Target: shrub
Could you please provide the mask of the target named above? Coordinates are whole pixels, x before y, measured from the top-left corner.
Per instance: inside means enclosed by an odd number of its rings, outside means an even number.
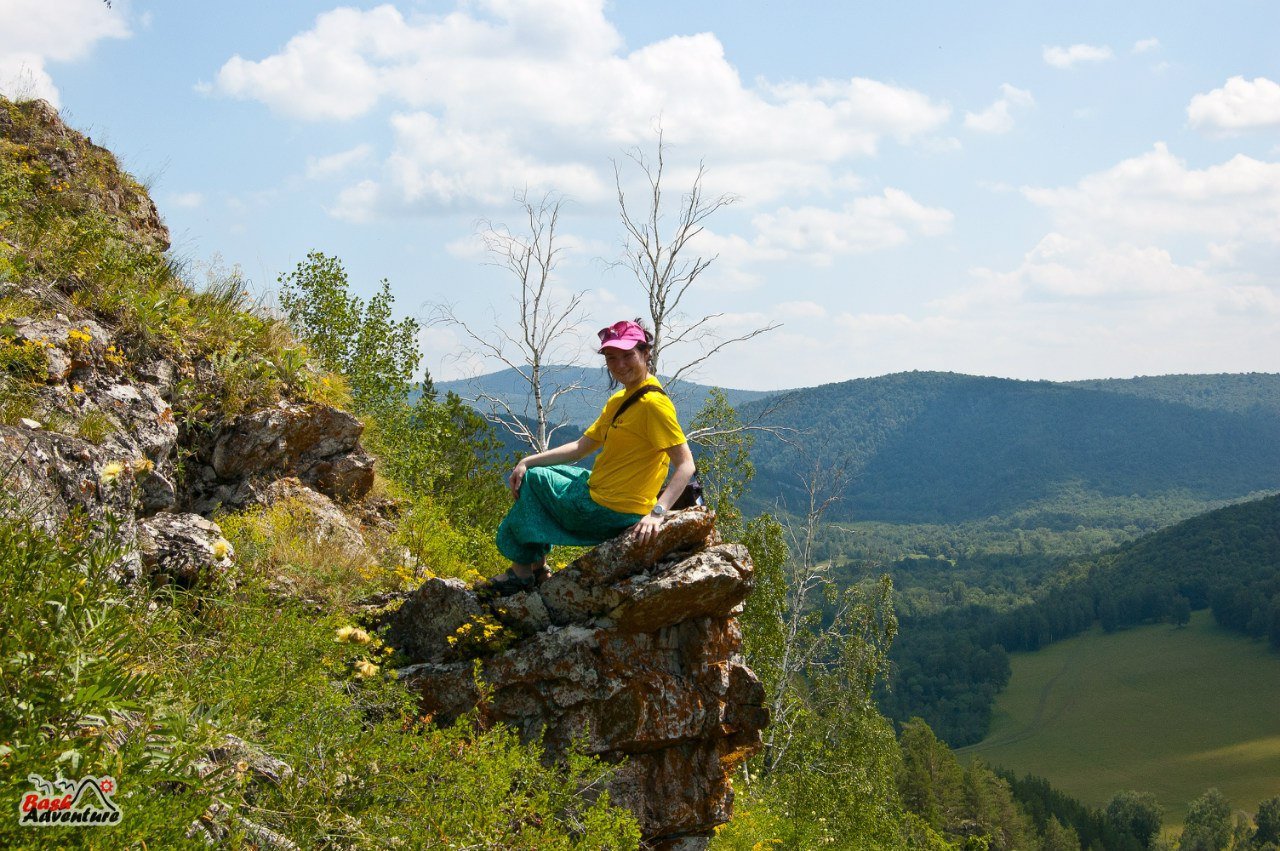
[[[92,831],[53,827],[39,830],[20,826],[14,817],[0,819],[0,847],[18,847],[54,838],[63,848],[101,842],[100,847],[133,847],[142,839],[164,847],[184,845],[187,826],[210,804],[217,789],[197,781],[189,766],[209,733],[161,701],[163,673],[138,659],[135,653],[149,632],[163,630],[174,613],[165,607],[152,608],[145,591],[125,592],[110,578],[108,568],[122,553],[102,540],[92,542],[84,522],[73,519],[59,535],[48,536],[29,526],[12,506],[0,514],[0,651],[0,789],[6,800],[14,801],[31,787],[26,778],[32,772],[52,781],[57,773],[71,777],[113,775],[120,784],[116,801],[126,815],[121,823],[94,836]]]

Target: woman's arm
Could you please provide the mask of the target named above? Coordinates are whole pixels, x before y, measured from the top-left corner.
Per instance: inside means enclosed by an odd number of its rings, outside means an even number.
[[[517,496],[527,468],[575,462],[585,457],[598,449],[601,443],[583,435],[576,442],[562,445],[524,458],[517,463],[508,480],[513,497]]]
[[[657,501],[665,509],[670,509],[672,504],[677,501],[692,478],[696,470],[695,462],[688,444],[684,443],[666,450],[674,466],[673,472],[666,486]]]
[[[670,509],[671,505],[676,502],[695,473],[696,467],[692,453],[687,443],[668,448],[666,451],[675,468],[657,502],[664,509]],[[661,521],[661,517],[649,513],[633,527],[632,533],[643,542],[653,538]]]

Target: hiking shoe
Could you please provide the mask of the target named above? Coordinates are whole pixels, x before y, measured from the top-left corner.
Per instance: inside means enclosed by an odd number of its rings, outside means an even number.
[[[477,587],[477,594],[490,597],[510,596],[523,591],[532,591],[536,586],[536,576],[520,577],[509,569],[503,573],[486,581]]]

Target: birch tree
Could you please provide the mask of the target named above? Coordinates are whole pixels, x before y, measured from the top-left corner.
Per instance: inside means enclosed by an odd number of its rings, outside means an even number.
[[[436,305],[432,321],[459,328],[469,341],[467,353],[498,361],[516,372],[528,389],[523,406],[507,398],[480,390],[474,399],[488,407],[486,418],[538,453],[551,447],[553,435],[567,423],[557,410],[557,403],[568,394],[583,391],[586,386],[576,381],[560,384],[552,383],[546,370],[553,365],[574,363],[578,357],[578,329],[585,320],[581,291],[559,293],[553,286],[554,273],[564,251],[557,241],[564,199],[551,192],[534,201],[525,190],[514,197],[521,210],[522,228],[517,232],[500,223],[484,222],[479,235],[493,265],[514,276],[519,289],[513,297],[517,315],[512,326],[497,322],[485,332],[458,317],[451,304]]]
[[[665,382],[669,389],[688,376],[711,357],[734,343],[744,342],[779,326],[774,322],[737,335],[723,333],[715,327],[723,312],[694,316],[687,314],[685,301],[695,283],[717,258],[698,254],[694,243],[710,217],[738,200],[731,194],[709,195],[705,188],[706,166],[701,161],[688,190],[674,197],[665,188],[667,146],[659,127],[656,149],[651,155],[636,146],[625,157],[639,173],[643,194],[639,201],[624,189],[624,165],[614,160],[615,185],[620,213],[625,233],[625,254],[622,265],[629,269],[646,293],[653,335],[652,368],[658,374],[668,347],[681,346],[695,351],[686,362],[674,366],[666,363]]]
[[[832,464],[813,454],[802,480],[804,503],[789,520],[776,521],[773,536],[783,544],[786,559],[779,574],[783,587],[775,591],[770,616],[773,647],[763,648],[762,666],[767,670],[766,701],[772,720],[766,732],[761,767],[764,774],[797,769],[792,753],[798,742],[825,728],[832,718],[871,708],[875,681],[887,671],[887,653],[898,628],[891,601],[892,587],[886,575],[871,588],[842,588],[833,573],[833,562],[818,558],[817,545],[824,515],[843,491],[847,476],[846,464]]]

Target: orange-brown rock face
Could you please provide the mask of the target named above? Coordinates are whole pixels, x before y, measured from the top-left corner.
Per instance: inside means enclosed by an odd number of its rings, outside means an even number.
[[[400,672],[421,697],[423,710],[446,722],[475,706],[480,696],[473,679],[472,660],[479,656],[489,698],[479,709],[486,720],[508,724],[529,738],[541,738],[553,754],[577,741],[606,761],[620,763],[609,786],[612,799],[636,814],[650,848],[701,848],[715,826],[730,819],[733,795],[729,774],[760,747],[760,733],[767,722],[762,686],[741,658],[741,635],[735,616],[752,586],[752,566],[745,547],[714,543],[713,514],[699,507],[669,515],[656,539],[642,548],[625,535],[599,546],[530,592],[489,599],[455,580],[429,579],[391,619],[389,638],[421,661]],[[457,636],[468,633],[465,624],[487,616],[498,620],[513,639],[501,653],[484,654]]]

